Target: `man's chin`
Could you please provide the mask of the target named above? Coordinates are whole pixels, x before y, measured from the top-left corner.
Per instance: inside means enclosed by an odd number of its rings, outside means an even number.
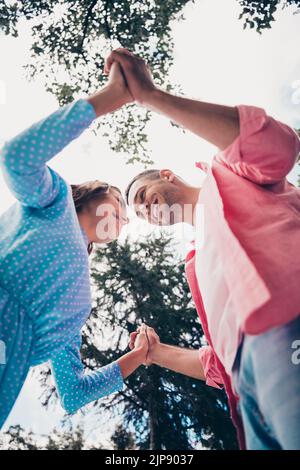
[[[156,225],[158,225],[163,227],[167,227],[174,226],[183,222],[183,220],[174,218],[171,218],[171,220],[165,221],[163,221]]]

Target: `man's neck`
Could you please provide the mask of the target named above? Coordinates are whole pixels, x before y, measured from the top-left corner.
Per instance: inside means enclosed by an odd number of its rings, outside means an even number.
[[[193,226],[195,226],[196,221],[195,218],[195,214],[201,189],[200,187],[188,186],[185,189],[184,193],[183,202],[183,209],[186,204],[186,206],[188,210],[184,211],[184,222],[189,224]]]

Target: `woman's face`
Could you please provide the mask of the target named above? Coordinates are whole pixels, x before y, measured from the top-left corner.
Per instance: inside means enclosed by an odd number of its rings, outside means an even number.
[[[129,222],[127,215],[127,208],[121,195],[116,189],[112,188],[107,196],[99,201],[96,200],[90,203],[89,211],[90,223],[94,237],[94,243],[109,243],[115,240],[119,237],[123,227]]]

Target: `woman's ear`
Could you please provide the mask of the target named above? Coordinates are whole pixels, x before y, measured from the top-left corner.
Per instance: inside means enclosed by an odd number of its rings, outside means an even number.
[[[167,169],[163,169],[161,170],[160,171],[160,178],[167,181],[171,183],[174,182],[175,178],[176,178],[174,174],[171,170]]]

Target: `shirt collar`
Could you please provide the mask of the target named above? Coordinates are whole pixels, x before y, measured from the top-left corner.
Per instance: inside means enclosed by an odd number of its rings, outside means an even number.
[[[196,161],[195,166],[200,169],[206,173],[208,173],[210,168],[210,165],[208,163],[204,162],[197,162]]]

